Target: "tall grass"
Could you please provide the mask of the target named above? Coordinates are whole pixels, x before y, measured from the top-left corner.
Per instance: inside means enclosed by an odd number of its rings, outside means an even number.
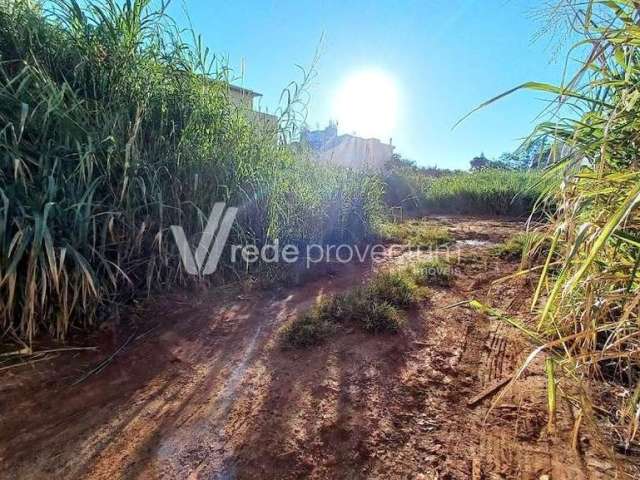
[[[130,296],[196,281],[183,271],[169,228],[173,224],[182,225],[188,237],[197,243],[213,202],[222,201],[241,208],[229,243],[263,243],[274,237],[301,242],[355,240],[367,235],[380,210],[382,187],[376,176],[311,163],[293,153],[285,141],[296,137],[296,107],[306,83],[294,84],[285,92],[278,129],[253,122],[229,98],[230,70],[204,47],[198,37],[184,42],[179,29],[162,9],[152,9],[148,0],[106,0],[37,2],[26,0],[0,0],[0,319],[1,333],[29,342],[43,331],[62,339],[72,327],[83,328],[94,323],[114,305]],[[226,262],[217,274],[222,276],[234,267]]]
[[[436,213],[523,216],[529,214],[547,184],[537,169],[529,170],[500,169],[496,168],[470,172],[418,167],[412,162],[395,155],[387,165],[383,176],[385,184],[385,202],[392,207],[401,207],[407,215],[414,216]]]
[[[423,207],[426,211],[433,212],[467,214],[499,215],[518,216],[528,215],[542,192],[541,176],[539,172],[534,170],[528,171],[491,169],[477,172],[461,172],[436,178],[431,178],[423,184]]]
[[[617,1],[586,1],[562,0],[554,12],[564,12],[572,27],[581,36],[571,53],[587,51],[577,73],[562,86],[528,83],[516,88],[528,88],[557,95],[554,121],[539,124],[534,135],[547,135],[555,139],[554,164],[549,170],[550,176],[562,172],[563,183],[548,195],[557,207],[551,217],[546,233],[550,245],[531,307],[539,313],[537,330],[546,342],[545,349],[565,370],[562,388],[580,409],[578,418],[588,418],[592,412],[607,412],[600,403],[603,398],[618,400],[620,407],[609,411],[607,420],[618,426],[612,442],[625,446],[637,439],[640,419],[640,281],[638,277],[640,262],[640,164],[638,160],[638,137],[640,133],[640,49],[639,15],[637,2]],[[603,379],[609,383],[605,391],[600,386]]]

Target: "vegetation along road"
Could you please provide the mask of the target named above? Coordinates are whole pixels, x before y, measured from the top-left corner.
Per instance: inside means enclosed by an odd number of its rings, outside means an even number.
[[[225,56],[213,55],[201,37],[172,19],[173,6],[147,0],[0,0],[0,478],[16,479],[330,479],[640,479],[640,165],[637,146],[640,127],[640,6],[637,0],[556,0],[535,15],[544,23],[542,34],[567,52],[567,68],[558,68],[559,85],[526,80],[469,110],[471,115],[523,89],[544,96],[546,111],[518,148],[455,159],[461,149],[508,144],[500,127],[481,120],[442,130],[464,94],[534,70],[514,65],[532,58],[517,40],[526,24],[507,13],[515,2],[501,2],[495,14],[481,2],[412,2],[412,9],[371,1],[368,21],[346,22],[352,1],[339,4],[340,15],[313,15],[314,1],[304,6],[309,23],[285,8],[247,8],[270,33],[238,34],[250,21],[234,25],[227,41],[271,39],[253,49],[266,67],[260,79],[269,83],[284,71],[275,63],[312,34],[298,30],[296,41],[277,41],[291,29],[340,20],[350,29],[328,59],[357,46],[375,45],[365,35],[390,29],[408,35],[387,35],[384,44],[416,37],[387,58],[410,65],[414,91],[399,92],[391,69],[354,71],[336,91],[342,118],[322,130],[309,131],[309,108],[329,99],[309,100],[317,79],[319,56],[278,94],[267,114],[257,102],[258,93],[243,87],[244,61],[237,77]],[[236,260],[239,249],[262,251],[275,243],[303,251],[313,244],[337,252],[344,247],[378,248],[379,257],[345,262],[284,262]],[[238,9],[189,0],[195,22],[232,14]],[[408,137],[432,142],[416,162],[400,153]],[[437,29],[424,28],[418,9],[429,8],[426,20],[441,19]],[[345,118],[370,133],[345,134]],[[506,122],[516,124],[527,114],[512,107]],[[485,30],[471,37],[441,33],[455,25],[456,32]],[[357,59],[378,59],[382,50],[374,48]],[[435,79],[449,68],[452,76],[439,84]],[[514,64],[506,69],[501,56],[510,54]],[[452,51],[445,62],[429,55]],[[447,105],[440,112],[421,102]],[[411,99],[402,113],[400,97]]]

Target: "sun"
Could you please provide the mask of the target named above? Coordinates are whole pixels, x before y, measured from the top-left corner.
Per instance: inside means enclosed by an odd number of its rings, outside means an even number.
[[[393,135],[398,111],[398,91],[394,79],[384,71],[376,69],[367,69],[350,74],[340,85],[334,96],[332,113],[341,131],[345,133],[353,133],[364,138],[373,137],[386,141]]]

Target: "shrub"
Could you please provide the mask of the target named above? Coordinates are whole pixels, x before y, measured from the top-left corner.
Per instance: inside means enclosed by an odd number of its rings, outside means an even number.
[[[384,175],[385,191],[384,201],[389,207],[402,207],[405,214],[411,216],[440,213],[524,216],[530,213],[536,201],[549,186],[539,170],[512,170],[501,168],[492,168],[469,172],[419,168],[410,162],[403,161],[389,163],[388,170]]]

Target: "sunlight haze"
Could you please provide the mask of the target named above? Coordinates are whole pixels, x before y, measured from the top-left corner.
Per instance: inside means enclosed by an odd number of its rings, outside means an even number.
[[[234,4],[194,0],[187,3],[192,25],[212,52],[226,57],[241,85],[263,94],[260,107],[272,111],[276,110],[282,89],[292,80],[301,80],[297,65],[309,69],[317,49],[319,56],[309,94],[307,124],[313,129],[326,127],[335,116],[334,98],[348,76],[370,68],[386,73],[399,86],[402,106],[398,109],[392,134],[397,152],[421,165],[437,165],[444,168],[468,168],[470,159],[483,152],[491,159],[516,148],[533,127],[537,115],[545,106],[539,95],[529,92],[520,92],[474,115],[453,131],[454,123],[483,101],[526,81],[559,82],[562,75],[562,62],[552,62],[554,45],[547,37],[539,38],[541,26],[534,15],[543,3],[529,0],[440,0],[396,2],[385,0],[375,2],[247,1],[243,10]],[[170,4],[170,12],[180,20],[184,10],[179,3]],[[344,119],[339,127],[339,133],[351,133]],[[376,119],[385,115],[376,110]],[[386,134],[380,140],[389,141]]]
[[[339,86],[333,100],[332,113],[333,119],[337,122],[339,130],[345,133],[354,133],[363,137],[374,137],[386,141],[393,136],[398,113],[398,88],[393,78],[385,72],[377,69],[366,69],[349,74]]]

